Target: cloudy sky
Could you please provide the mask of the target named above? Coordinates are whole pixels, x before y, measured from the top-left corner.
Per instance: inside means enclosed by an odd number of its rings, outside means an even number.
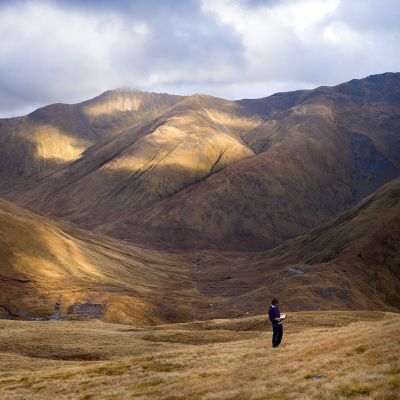
[[[123,87],[133,87],[144,90],[182,94],[205,93],[231,99],[264,97],[275,92],[333,84],[376,73],[400,71],[400,2],[395,0],[97,0],[0,0],[0,117],[25,114],[40,106],[56,102],[77,102],[94,96],[108,89]]]

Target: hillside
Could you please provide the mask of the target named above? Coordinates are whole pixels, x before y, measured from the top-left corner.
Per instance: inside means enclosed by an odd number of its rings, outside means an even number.
[[[400,240],[400,180],[396,179],[383,187],[355,207],[331,222],[268,252],[182,251],[171,253],[146,249],[85,231],[72,225],[42,217],[16,207],[5,201],[0,201],[0,259],[2,267],[0,277],[0,314],[2,318],[26,319],[73,318],[93,318],[111,322],[145,325],[167,322],[252,315],[265,312],[265,307],[273,296],[279,295],[287,310],[346,309],[400,310],[399,244]]]
[[[100,324],[85,322],[44,322],[0,321],[0,397],[5,400],[24,398],[45,400],[54,398],[65,399],[77,398],[92,399],[116,398],[121,399],[254,399],[288,400],[309,399],[397,399],[400,387],[399,374],[399,352],[400,314],[373,312],[289,313],[281,349],[270,348],[271,332],[263,316],[243,319],[209,321],[208,325],[200,324],[173,324],[144,329],[112,324]]]
[[[105,232],[135,241],[169,247],[212,248],[251,250],[261,250],[275,247],[283,242],[327,221],[352,206],[386,182],[400,175],[400,155],[400,74],[390,74],[351,82],[331,88],[321,88],[301,93],[293,92],[293,105],[283,111],[265,111],[267,121],[244,136],[243,140],[256,154],[227,167],[203,181],[186,189],[151,207],[131,215],[128,220],[102,228]],[[263,105],[270,98],[259,101],[255,100],[246,107],[262,114]],[[280,103],[278,97],[285,97],[284,105],[290,94],[272,96],[270,108]]]
[[[0,318],[9,318],[36,319],[90,317],[111,322],[131,323],[145,325],[164,322],[169,319],[173,302],[168,300],[170,291],[179,300],[178,290],[184,292],[186,283],[187,270],[176,256],[155,252],[125,244],[80,230],[75,227],[47,219],[20,209],[4,201],[0,201]],[[174,308],[173,312],[185,315],[185,305]]]
[[[96,146],[86,151],[82,158],[39,182],[34,182],[27,192],[25,187],[15,198],[31,207],[43,209],[46,213],[67,218],[87,227],[96,228],[105,223],[119,224],[135,211],[156,203],[162,199],[173,195],[183,189],[204,179],[236,161],[253,155],[252,151],[241,141],[240,136],[243,129],[255,126],[255,120],[238,116],[234,103],[206,96],[194,95],[181,101],[160,117],[146,124],[141,124],[127,130],[101,145]]]
[[[184,98],[165,97],[165,110],[156,117],[150,113],[142,118],[143,124],[137,124],[138,120],[124,119],[124,132],[112,134],[50,174],[10,188],[2,194],[13,201],[56,217],[61,217],[111,236],[147,246],[181,249],[267,250],[326,222],[352,206],[400,173],[400,124],[400,74],[381,74],[335,86],[279,94],[262,99],[232,102],[203,95],[196,95]],[[103,105],[99,110],[106,108],[112,119],[114,107]],[[124,102],[116,104],[124,111]]]
[[[0,192],[24,186],[79,159],[88,148],[108,139],[130,127],[153,119],[179,101],[182,97],[163,94],[148,93],[127,89],[106,92],[96,98],[77,104],[54,104],[39,109],[24,117],[0,119]]]
[[[399,310],[400,306],[400,179],[396,179],[384,186],[351,209],[328,223],[273,250],[259,253],[198,252],[198,262],[201,267],[196,275],[197,281],[201,290],[213,296],[210,301],[216,303],[230,315],[235,316],[232,312],[240,304],[245,306],[250,313],[262,313],[265,308],[265,301],[275,296],[279,296],[287,308],[294,310],[315,309],[384,309]]]
[[[0,147],[4,154],[0,180],[7,189],[5,195],[12,203],[0,199],[0,317],[17,319],[84,318],[139,325],[261,314],[272,297],[279,294],[288,310],[364,309],[398,311],[400,307],[399,245],[400,241],[400,190],[399,171],[399,74],[384,74],[331,87],[275,95],[264,99],[233,102],[204,95],[193,95],[185,98],[126,90],[107,92],[95,99],[76,105],[53,105],[11,122],[21,124],[51,120],[77,140],[92,140],[88,147],[56,166],[31,163],[23,143],[7,139],[9,133],[0,130],[0,136],[6,139]],[[54,158],[58,151],[69,151],[67,144],[49,132],[54,147],[41,140],[42,152]],[[73,116],[78,112],[93,129],[86,132]],[[20,160],[33,168],[30,173],[18,167]],[[16,130],[11,137],[29,136],[28,131]]]

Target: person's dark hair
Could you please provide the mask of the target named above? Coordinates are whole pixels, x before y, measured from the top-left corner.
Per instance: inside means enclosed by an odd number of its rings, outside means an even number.
[[[280,301],[276,298],[273,298],[271,302],[272,305],[277,305],[279,302]]]

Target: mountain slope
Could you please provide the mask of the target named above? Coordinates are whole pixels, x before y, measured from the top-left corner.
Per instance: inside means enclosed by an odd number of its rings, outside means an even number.
[[[266,300],[278,296],[286,307],[293,310],[312,309],[375,309],[375,307],[394,310],[400,310],[400,179],[398,178],[380,189],[337,218],[305,235],[289,241],[277,248],[267,252],[249,253],[197,252],[197,263],[202,266],[195,275],[200,292],[206,292],[213,296],[209,300],[228,312],[235,309],[240,303],[250,312],[263,312]]]
[[[212,248],[231,250],[264,250],[273,248],[338,215],[400,173],[400,74],[389,73],[352,81],[333,87],[279,94],[263,99],[233,102],[204,95],[195,95],[186,98],[129,91],[107,92],[98,98],[73,106],[57,105],[39,110],[26,118],[46,119],[46,114],[57,115],[58,125],[74,123],[73,111],[84,116],[85,126],[91,126],[91,131],[82,130],[80,125],[73,129],[76,148],[52,133],[48,135],[51,145],[39,140],[42,157],[20,163],[28,153],[20,142],[7,139],[8,132],[0,135],[5,140],[0,180],[10,200],[53,216],[65,218],[83,226],[112,236],[148,246],[201,249]],[[52,166],[43,163],[47,155]],[[33,170],[24,171],[24,162]],[[64,113],[65,107],[70,107],[71,114]]]
[[[83,310],[83,315],[95,312],[95,317],[111,322],[119,322],[139,324],[151,324],[168,320],[173,302],[167,300],[170,292],[184,291],[186,285],[190,290],[190,284],[186,282],[187,268],[180,262],[178,257],[131,246],[80,230],[73,226],[53,221],[18,208],[0,199],[0,318],[25,318],[74,317],[74,308]],[[184,315],[186,306],[183,304],[173,309],[173,313]]]
[[[6,191],[32,182],[38,175],[52,172],[80,158],[84,151],[94,145],[128,128],[152,119],[177,103],[183,97],[164,94],[147,93],[126,89],[105,92],[94,99],[77,104],[55,104],[41,108],[24,117],[4,119],[0,120],[0,191]]]
[[[138,125],[85,152],[82,158],[39,182],[35,182],[26,190],[14,197],[31,207],[40,208],[55,215],[69,218],[88,227],[97,227],[108,222],[114,223],[125,219],[135,211],[147,207],[175,194],[186,187],[201,181],[229,165],[255,154],[241,139],[242,134],[261,122],[260,118],[249,118],[241,116],[238,107],[232,102],[207,96],[195,95],[181,101],[161,116],[148,123]]]
[[[175,253],[152,251],[86,232],[71,225],[50,220],[20,209],[4,201],[0,201],[0,316],[8,318],[37,318],[89,316],[107,321],[145,325],[164,322],[233,317],[263,313],[271,298],[278,295],[286,310],[348,309],[400,310],[400,246],[400,179],[396,179],[336,219],[304,236],[289,241],[280,247],[268,252],[182,251]]]
[[[142,121],[121,133],[111,134],[84,152],[80,157],[49,174],[10,189],[6,195],[9,199],[116,237],[153,246],[180,248],[209,248],[259,250],[272,248],[328,220],[354,205],[361,199],[400,174],[400,74],[382,74],[332,87],[323,87],[312,90],[279,94],[263,99],[232,102],[198,94],[187,98],[160,98],[167,109],[154,119],[151,106],[127,112],[126,117]],[[81,106],[93,119],[105,113],[137,106],[133,100],[107,101],[113,94],[103,95],[105,99],[91,111],[92,101]],[[149,104],[159,104],[151,97]],[[147,110],[151,113],[139,118]]]
[[[275,247],[284,241],[328,220],[352,206],[386,182],[400,174],[400,74],[390,74],[349,83],[331,88],[322,88],[305,92],[300,96],[298,92],[293,93],[295,105],[282,113],[278,110],[270,120],[271,110],[266,111],[267,121],[247,133],[242,139],[257,154],[228,166],[205,180],[147,209],[132,213],[129,219],[102,228],[105,232],[135,241],[170,247],[239,249],[246,250],[252,249],[261,250]],[[268,99],[259,101],[265,103]]]

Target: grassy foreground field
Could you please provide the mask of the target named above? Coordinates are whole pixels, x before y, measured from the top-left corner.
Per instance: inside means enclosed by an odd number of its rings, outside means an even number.
[[[5,399],[171,399],[269,399],[273,400],[294,399],[366,399],[387,400],[400,398],[400,315],[394,313],[355,311],[351,312],[305,312],[291,313],[286,323],[283,343],[280,349],[272,349],[270,327],[263,316],[235,319],[202,321],[189,323],[162,325],[145,328],[95,322],[62,321],[58,322],[35,322],[0,320],[0,398]]]

